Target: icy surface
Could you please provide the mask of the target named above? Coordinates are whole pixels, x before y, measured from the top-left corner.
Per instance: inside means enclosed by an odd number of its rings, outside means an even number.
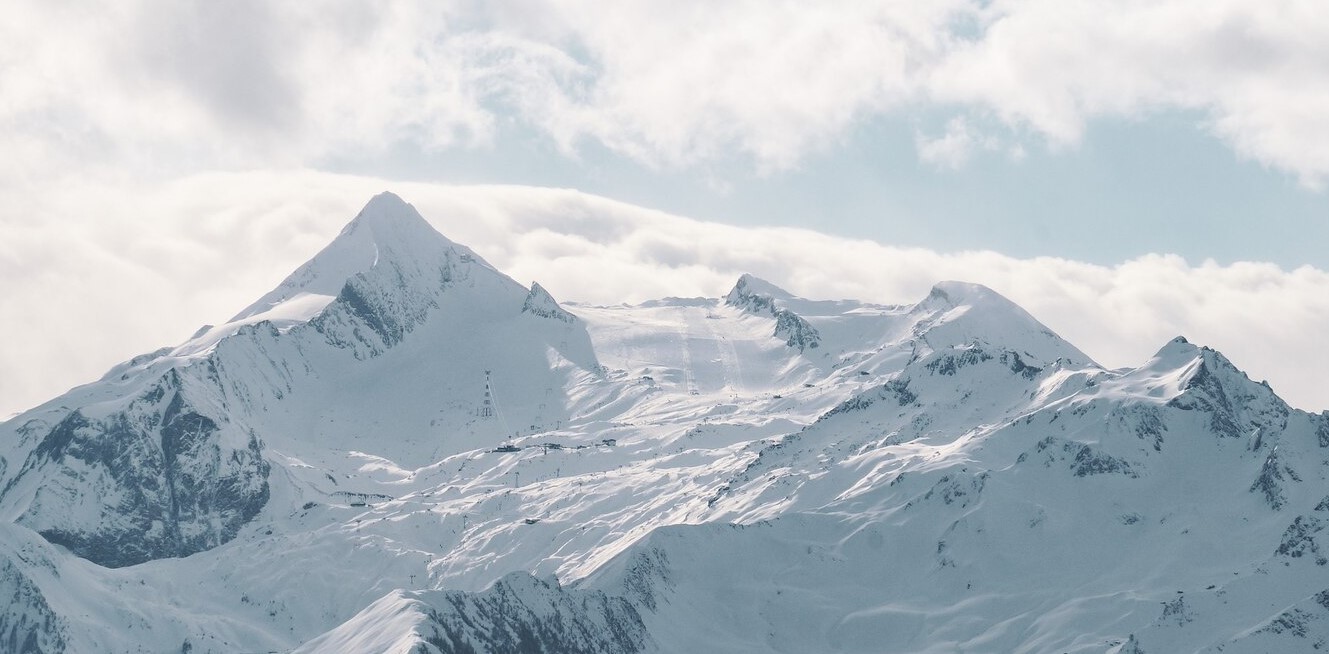
[[[0,594],[11,600],[0,614],[0,650],[40,652],[463,651],[688,652],[1287,652],[1329,647],[1329,415],[1298,412],[1214,351],[1176,338],[1135,370],[1106,371],[1013,303],[981,285],[944,281],[913,306],[803,299],[747,274],[723,298],[658,300],[634,306],[562,305],[537,283],[526,288],[439,234],[400,198],[377,195],[326,249],[233,319],[115,367],[100,379],[0,424]]]

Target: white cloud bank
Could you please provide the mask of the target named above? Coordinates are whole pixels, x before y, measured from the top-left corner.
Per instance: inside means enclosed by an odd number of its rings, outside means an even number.
[[[939,167],[962,166],[976,148],[1022,153],[1030,143],[1073,147],[1091,120],[1185,110],[1237,152],[1316,186],[1329,176],[1329,16],[1315,2],[1227,0],[967,0],[812,3],[727,2],[457,1],[161,2],[70,3],[17,0],[0,25],[0,288],[0,412],[24,409],[138,351],[179,341],[201,323],[222,320],[272,285],[327,241],[373,191],[396,188],[456,239],[472,245],[519,279],[538,278],[560,297],[604,302],[723,292],[739,272],[752,271],[808,296],[913,302],[940,278],[974,279],[1002,291],[1109,366],[1137,363],[1175,332],[1217,346],[1301,407],[1329,407],[1315,372],[1329,368],[1329,348],[1317,347],[1329,318],[1327,273],[1308,267],[1288,272],[1267,264],[1197,265],[1153,255],[1108,268],[1055,259],[1018,260],[986,252],[941,254],[779,229],[742,229],[690,221],[568,192],[430,187],[306,173],[215,174],[216,170],[315,168],[330,159],[372,158],[399,147],[434,150],[488,146],[510,125],[533,129],[571,155],[590,141],[654,166],[698,167],[739,154],[765,172],[795,167],[811,154],[834,149],[865,121],[919,110],[955,115],[941,134],[918,133],[919,157]]]
[[[113,3],[57,3],[20,0],[0,23],[0,147],[7,153],[0,171],[12,179],[96,163],[154,171],[308,165],[330,155],[346,158],[407,143],[426,149],[488,144],[507,119],[534,128],[571,153],[588,139],[649,164],[680,168],[741,153],[760,170],[781,170],[840,143],[864,119],[926,107],[973,118],[1017,150],[1023,141],[1073,146],[1094,118],[1137,118],[1157,111],[1195,112],[1206,129],[1241,154],[1318,186],[1329,171],[1329,14],[1320,3],[1297,0],[1148,0],[974,0],[771,3],[758,0],[654,2],[582,0],[364,3],[330,0],[290,3],[127,0]],[[952,165],[966,157],[962,146],[988,142],[995,135],[955,134],[919,138],[923,157]]]
[[[675,295],[720,297],[742,272],[752,272],[809,298],[854,298],[887,303],[917,302],[940,279],[980,281],[1009,297],[1106,366],[1137,365],[1178,333],[1223,351],[1255,379],[1266,379],[1295,406],[1316,410],[1329,408],[1322,372],[1329,368],[1329,349],[1321,345],[1329,319],[1329,273],[1307,266],[1288,272],[1268,263],[1190,264],[1175,256],[1150,255],[1109,267],[1052,258],[1017,259],[990,252],[941,253],[840,238],[798,229],[736,227],[696,221],[572,191],[499,186],[461,187],[401,183],[309,172],[205,175],[139,189],[121,187],[34,199],[15,215],[27,216],[0,239],[0,390],[0,415],[30,407],[77,383],[93,380],[118,360],[185,339],[200,324],[222,321],[269,289],[331,239],[373,193],[390,188],[418,207],[445,235],[470,247],[521,282],[537,280],[560,299],[609,304]]]

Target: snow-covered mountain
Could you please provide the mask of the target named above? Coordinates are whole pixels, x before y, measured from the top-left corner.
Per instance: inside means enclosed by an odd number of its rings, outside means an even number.
[[[1010,301],[983,286],[943,281],[914,306],[807,300],[746,274],[721,298],[670,298],[632,306],[562,305],[537,283],[525,288],[441,234],[396,195],[377,195],[328,247],[227,323],[201,328],[189,341],[129,360],[101,378],[0,424],[0,594],[11,599],[0,615],[0,651],[29,652],[1155,652],[1293,652],[1329,648],[1329,416],[1291,409],[1265,384],[1252,381],[1221,354],[1177,338],[1136,370],[1105,370]]]

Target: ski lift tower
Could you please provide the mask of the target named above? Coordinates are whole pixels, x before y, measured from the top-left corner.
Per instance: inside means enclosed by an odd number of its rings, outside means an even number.
[[[479,413],[480,418],[494,418],[494,408],[491,383],[491,370],[485,370],[485,384],[483,398]]]

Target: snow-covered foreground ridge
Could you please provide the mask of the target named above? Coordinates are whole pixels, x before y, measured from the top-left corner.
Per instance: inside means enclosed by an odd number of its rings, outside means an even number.
[[[526,288],[438,233],[401,199],[377,195],[327,248],[226,324],[204,327],[188,342],[134,358],[101,378],[0,424],[0,597],[0,652],[1293,652],[1329,648],[1329,415],[1296,411],[1217,352],[1176,338],[1137,369],[1105,370],[1011,302],[982,286],[942,281],[917,305],[898,306],[800,299],[763,280],[744,275],[723,298],[669,298],[633,306],[563,306],[537,283]]]

